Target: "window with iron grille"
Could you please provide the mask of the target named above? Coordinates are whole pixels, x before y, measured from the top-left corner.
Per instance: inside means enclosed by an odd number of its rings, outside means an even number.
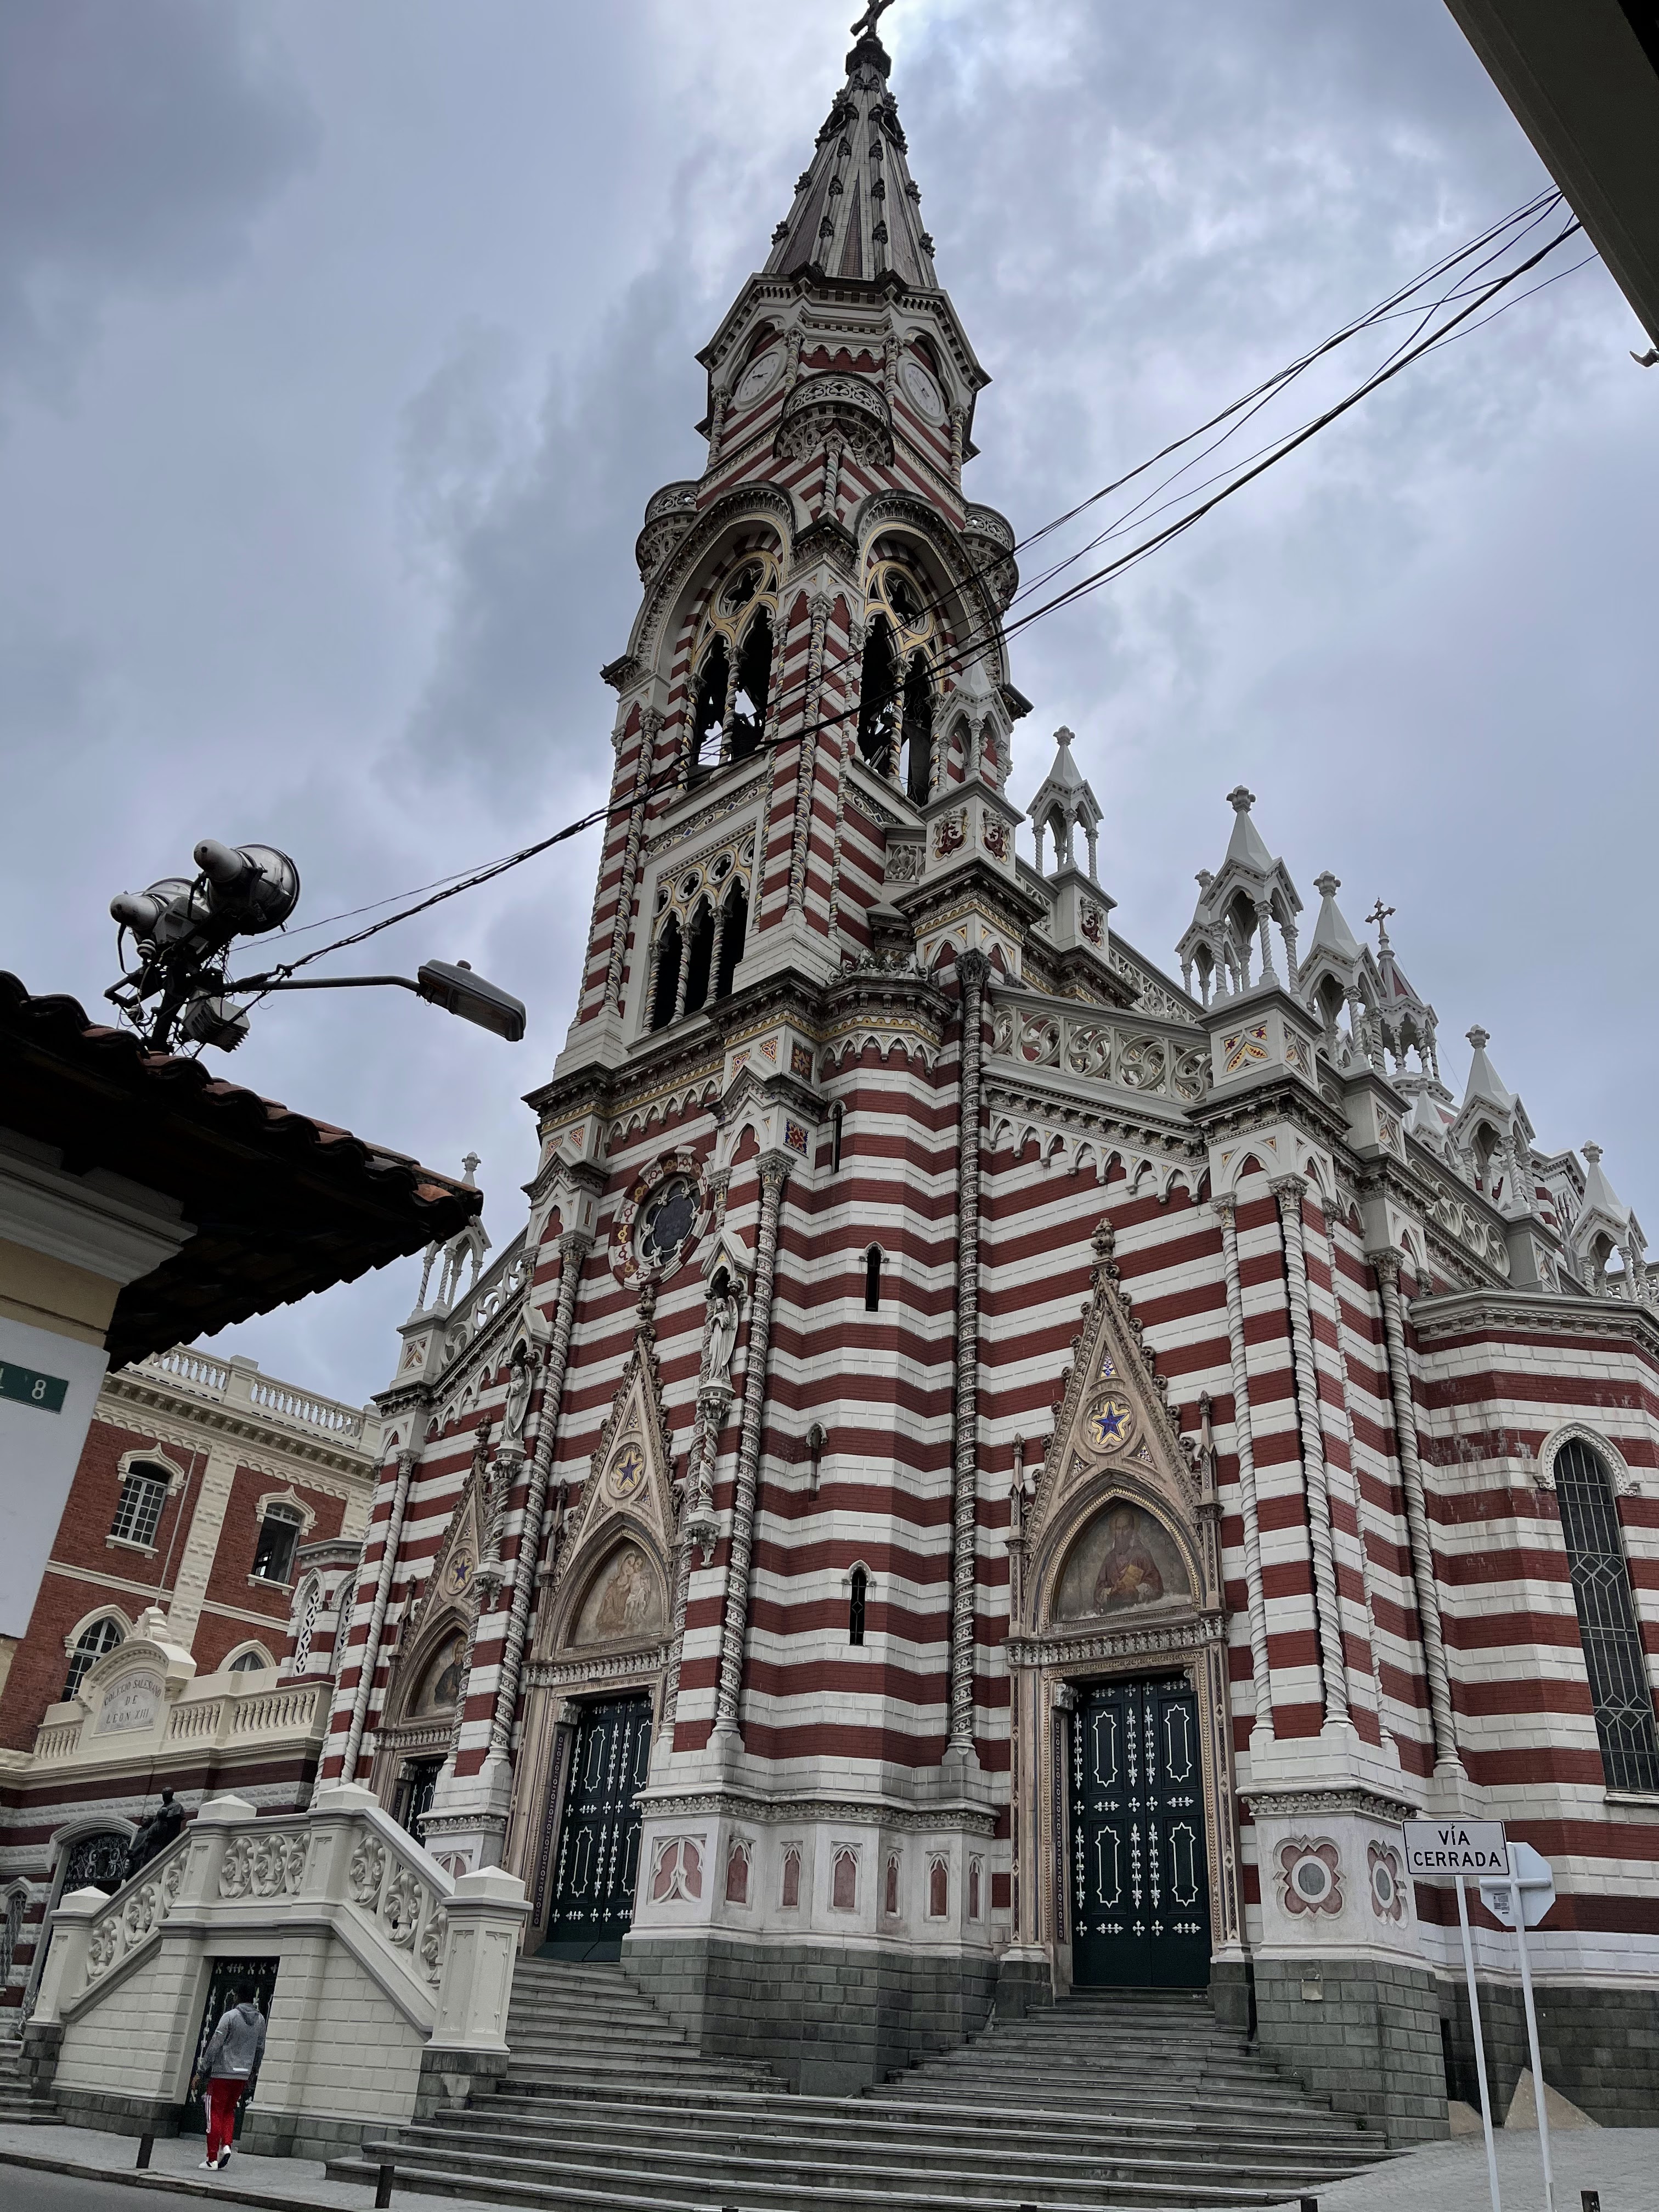
[[[1569,1439],[1554,1460],[1554,1478],[1607,1784],[1609,1788],[1659,1793],[1659,1740],[1656,1739],[1655,1711],[1620,1534],[1613,1483],[1605,1461],[1581,1439]]]
[[[154,1545],[168,1488],[167,1474],[152,1466],[141,1463],[131,1467],[125,1475],[111,1531],[112,1537],[145,1546]]]

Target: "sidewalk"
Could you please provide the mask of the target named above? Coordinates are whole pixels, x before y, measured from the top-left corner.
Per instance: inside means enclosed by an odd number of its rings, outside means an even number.
[[[238,2150],[222,2174],[201,2171],[204,2140],[198,2136],[156,2139],[149,2172],[136,2172],[137,2138],[64,2125],[0,2124],[0,2170],[9,2164],[181,2193],[198,2193],[210,2200],[271,2208],[271,2212],[295,2212],[295,2208],[330,2208],[330,2212],[364,2212],[374,2204],[374,2185],[328,2181],[320,2160],[251,2155]],[[499,2212],[499,2207],[461,2197],[444,2200],[451,2212]],[[414,2199],[400,2189],[393,2201],[437,2205],[436,2198]]]
[[[1352,2180],[1318,2188],[1319,2212],[1490,2212],[1491,2203],[1483,2139],[1479,2134],[1420,2148]],[[1552,2154],[1556,2212],[1580,2212],[1582,2190],[1600,2190],[1601,2212],[1651,2212],[1659,2203],[1659,2131],[1655,2129],[1577,2130],[1552,2135]],[[1495,2137],[1504,2212],[1543,2212],[1544,2197],[1536,2133],[1504,2130]]]

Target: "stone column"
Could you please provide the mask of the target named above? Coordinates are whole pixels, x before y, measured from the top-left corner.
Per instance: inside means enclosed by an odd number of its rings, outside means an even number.
[[[1229,1193],[1214,1200],[1222,1226],[1231,1360],[1235,1448],[1237,1459],[1255,1709],[1253,1739],[1271,1740],[1274,1733],[1273,1713],[1249,1389],[1237,1228],[1237,1198]]]
[[[1271,1186],[1279,1205],[1285,1263],[1300,1439],[1312,1555],[1317,1629],[1323,1679],[1325,1727],[1351,1726],[1346,1659],[1339,1603],[1330,1506],[1328,1472],[1324,1452],[1319,1391],[1307,1273],[1303,1202],[1307,1185],[1301,1176],[1275,1178]]]
[[[743,1420],[737,1465],[714,1738],[718,1742],[734,1746],[739,1739],[737,1719],[749,1608],[757,1476],[782,1195],[793,1164],[787,1153],[774,1151],[763,1154],[758,1164],[762,1194],[745,1368]]]
[[[962,1020],[954,1396],[952,1593],[949,1733],[945,1759],[974,1765],[978,1466],[978,1376],[982,1026],[988,963],[983,953],[970,951],[959,955],[955,964],[961,990]]]
[[[607,1010],[619,1008],[626,945],[638,877],[638,866],[652,778],[651,771],[656,740],[664,722],[661,714],[653,708],[646,710],[641,718],[640,750],[623,855],[623,870],[618,889],[618,902],[607,970],[605,1002]]]
[[[1386,1743],[1393,1732],[1388,1728],[1376,1607],[1375,1581],[1369,1543],[1369,1519],[1359,1467],[1349,1390],[1338,1249],[1333,1207],[1323,1208],[1326,1252],[1331,1285],[1331,1301],[1340,1371],[1339,1405],[1346,1443],[1360,1557],[1362,1591],[1378,1729]]]
[[[354,1782],[364,1734],[413,1472],[421,1456],[418,1446],[400,1451],[391,1511],[362,1656],[362,1671],[356,1689],[339,1780]]]
[[[1414,1588],[1429,1689],[1437,1773],[1463,1779],[1465,1771],[1458,1752],[1417,1429],[1399,1285],[1400,1254],[1387,1248],[1368,1255],[1378,1279],[1383,1314],[1385,1348],[1407,1516]]]
[[[810,629],[803,707],[803,720],[797,769],[797,785],[787,902],[795,908],[804,905],[807,872],[826,635],[832,604],[827,593],[815,593],[809,605]],[[783,656],[780,640],[779,665]]]
[[[516,1710],[538,1564],[543,1540],[548,1488],[583,1264],[593,1242],[589,1232],[571,1230],[560,1237],[562,1271],[551,1338],[546,1355],[539,1427],[531,1468],[519,1552],[511,1572],[512,1606],[505,1632],[492,1727],[489,1757],[507,1753]]]

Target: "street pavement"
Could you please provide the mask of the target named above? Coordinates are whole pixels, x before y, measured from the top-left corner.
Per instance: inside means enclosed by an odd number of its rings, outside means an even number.
[[[5,2212],[185,2212],[208,2198],[291,2212],[312,2206],[328,2212],[363,2212],[373,2204],[373,2185],[327,2181],[318,2160],[252,2157],[238,2151],[223,2175],[200,2172],[201,2138],[158,2139],[150,2172],[143,2181],[133,2172],[135,2139],[69,2127],[0,2125],[0,2205]],[[1352,2180],[1319,2189],[1318,2212],[1491,2212],[1483,2142],[1478,2134],[1415,2150]],[[1650,2130],[1578,2130],[1553,2138],[1556,2212],[1581,2212],[1581,2191],[1599,2191],[1601,2212],[1655,2212],[1659,2206],[1659,2127]],[[1545,2212],[1537,2141],[1532,2131],[1503,2130],[1497,2138],[1504,2212]],[[443,2212],[500,2212],[480,2200],[431,2197],[399,2191],[393,2203],[414,2211],[442,2204]],[[78,2172],[32,2171],[14,2162],[21,2158],[88,2170]]]

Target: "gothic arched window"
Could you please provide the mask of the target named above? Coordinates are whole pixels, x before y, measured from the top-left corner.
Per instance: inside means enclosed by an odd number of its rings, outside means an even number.
[[[714,916],[708,900],[700,900],[693,916],[687,940],[687,974],[683,1011],[691,1012],[702,1007],[708,998],[714,935]]]
[[[883,1256],[879,1247],[873,1244],[866,1252],[865,1307],[867,1311],[879,1310],[881,1295],[881,1274]]]
[[[1656,1737],[1655,1711],[1619,1524],[1613,1486],[1605,1459],[1581,1439],[1569,1438],[1555,1455],[1553,1472],[1607,1786],[1644,1793],[1659,1791],[1659,1742]]]
[[[889,774],[894,756],[899,725],[900,675],[890,625],[884,616],[876,615],[872,621],[863,656],[858,738],[861,756],[881,774]]]
[[[678,916],[671,913],[658,941],[655,981],[649,1020],[651,1030],[660,1030],[673,1019],[678,995],[683,948],[681,929]]]
[[[905,785],[908,797],[918,806],[925,805],[930,794],[932,779],[933,690],[931,673],[926,655],[920,650],[912,655],[902,692],[902,738],[904,750]]]
[[[728,757],[735,762],[752,757],[760,745],[764,731],[773,660],[773,632],[769,611],[762,607],[750,622],[739,647],[737,663],[737,702],[732,714]]]
[[[691,756],[693,768],[714,765],[714,761],[703,759],[704,748],[712,733],[718,737],[722,731],[730,675],[730,660],[726,640],[718,634],[705,654],[697,678],[693,709]]]
[[[718,1000],[729,995],[732,988],[736,969],[745,951],[748,914],[748,901],[744,887],[739,883],[733,886],[723,903],[723,926],[720,933],[720,947],[714,986],[714,995]]]

